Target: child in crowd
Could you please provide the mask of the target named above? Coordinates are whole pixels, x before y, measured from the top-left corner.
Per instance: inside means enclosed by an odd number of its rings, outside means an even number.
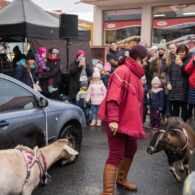
[[[39,50],[39,54],[37,54],[35,55],[36,59],[37,67],[37,72],[40,77],[47,72],[49,72],[49,67],[46,66],[47,58],[47,49],[44,47],[40,47]],[[54,88],[53,85],[53,78],[49,78],[51,79],[48,79],[48,89],[49,93],[51,93],[57,90],[57,88]]]
[[[109,79],[111,71],[111,64],[107,62],[106,64],[105,62],[104,69],[104,73],[101,78],[104,83],[107,89],[108,85]]]
[[[97,125],[98,127],[101,126],[101,120],[97,119],[97,114],[99,110],[99,106],[104,98],[106,94],[106,90],[105,86],[100,77],[100,74],[96,69],[93,74],[93,78],[89,86],[87,96],[86,102],[89,102],[91,99],[92,111],[92,120],[90,126],[95,126],[96,124],[96,119],[97,121]]]
[[[89,123],[89,116],[90,104],[86,102],[86,101],[88,90],[87,91],[88,85],[88,81],[81,81],[81,87],[78,93],[77,92],[76,101],[76,105],[78,105],[83,111],[84,112],[87,123],[88,125]]]
[[[107,89],[110,74],[111,70],[111,64],[110,63],[106,63],[104,66],[104,68],[102,64],[98,63],[97,65],[96,63],[95,69],[96,71],[96,67],[99,71],[101,76],[101,79],[106,87]]]
[[[156,130],[160,129],[160,112],[162,112],[164,105],[164,89],[159,86],[161,86],[161,82],[159,78],[157,76],[153,78],[152,83],[152,87],[150,95],[149,103],[150,107],[150,126],[147,128],[151,129]]]
[[[148,102],[147,94],[148,92],[148,85],[146,83],[146,78],[144,75],[141,79],[141,80],[143,84],[144,93],[143,108],[143,122],[144,124],[146,119],[148,108],[147,109]]]

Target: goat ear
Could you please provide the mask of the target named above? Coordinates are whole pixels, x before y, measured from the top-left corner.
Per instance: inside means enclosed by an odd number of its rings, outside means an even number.
[[[71,155],[78,155],[78,152],[70,147],[71,146],[65,145],[64,147],[65,151],[69,153]]]

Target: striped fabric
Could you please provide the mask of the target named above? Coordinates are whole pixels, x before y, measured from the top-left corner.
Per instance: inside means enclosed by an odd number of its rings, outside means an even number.
[[[195,104],[195,88],[189,88],[188,97],[188,104]]]

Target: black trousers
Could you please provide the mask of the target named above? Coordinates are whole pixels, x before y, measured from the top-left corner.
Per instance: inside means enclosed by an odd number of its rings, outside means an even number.
[[[178,117],[180,116],[180,107],[181,109],[181,118],[186,122],[188,115],[187,102],[179,101],[172,101],[173,111],[172,115]]]

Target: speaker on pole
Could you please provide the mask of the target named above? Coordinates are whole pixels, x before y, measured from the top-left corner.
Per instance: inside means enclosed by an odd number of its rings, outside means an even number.
[[[68,38],[72,39],[77,38],[78,34],[78,17],[77,15],[61,14],[60,17],[60,27],[59,32],[60,34],[60,38],[66,39]]]

